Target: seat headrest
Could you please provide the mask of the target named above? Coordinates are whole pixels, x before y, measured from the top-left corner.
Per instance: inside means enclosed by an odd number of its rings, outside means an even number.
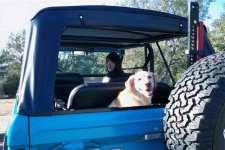
[[[131,74],[132,75],[131,73],[130,73],[125,73],[119,76],[113,77],[107,77],[108,79],[108,83],[111,82],[123,82],[127,81]]]
[[[74,84],[72,83],[80,84],[84,83],[83,77],[78,73],[57,73],[56,76],[56,84]]]

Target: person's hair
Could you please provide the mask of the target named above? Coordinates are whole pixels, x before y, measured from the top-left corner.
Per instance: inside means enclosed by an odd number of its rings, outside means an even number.
[[[114,64],[115,62],[115,69],[112,71],[117,71],[115,72],[119,71],[123,70],[122,69],[120,56],[115,52],[111,52],[111,54],[110,52],[106,58],[106,63],[108,59],[109,60],[113,62]]]

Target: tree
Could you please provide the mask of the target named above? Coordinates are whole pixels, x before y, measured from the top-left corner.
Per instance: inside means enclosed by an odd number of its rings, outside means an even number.
[[[81,54],[77,54],[70,52],[61,52],[59,53],[58,62],[58,69],[62,71],[63,72],[75,72],[83,74],[100,74],[105,73],[105,63],[106,53],[93,53]]]
[[[20,70],[22,63],[22,58],[24,50],[25,42],[25,30],[22,30],[22,31],[15,34],[11,34],[9,37],[9,40],[6,47],[6,50],[9,56],[10,62],[10,66],[9,66],[10,68],[13,67],[12,64],[15,65],[13,69],[15,69]]]
[[[3,81],[3,89],[4,93],[10,97],[14,97],[16,95],[19,83],[20,73],[16,71],[13,71],[9,73]]]
[[[212,42],[212,44],[215,50],[217,51],[221,51],[225,49],[225,41],[224,43],[225,39],[225,10],[220,17],[220,18],[214,21],[212,25],[212,31],[209,32],[210,38]],[[224,4],[224,10],[225,8],[225,2]]]
[[[11,34],[9,37],[8,43],[7,43],[6,47],[1,50],[0,57],[0,79],[2,83],[4,92],[8,95],[10,96],[14,96],[17,90],[19,82],[20,73],[22,62],[22,57],[24,49],[25,37],[25,30],[22,30],[22,31],[15,34]]]
[[[170,13],[177,15],[187,17],[188,7],[188,1],[186,0],[121,0],[117,5],[130,7],[147,9],[159,11]],[[211,17],[208,14],[208,10],[211,2],[216,1],[214,0],[197,0],[195,1],[199,3],[200,11],[200,19],[204,21],[206,19]]]
[[[6,74],[7,65],[6,61],[7,63],[8,58],[8,54],[3,50],[2,51],[0,54],[0,80],[2,80],[3,79],[5,74]]]
[[[187,50],[187,38],[183,38],[181,39],[172,39],[165,42],[160,42],[160,45],[162,49],[162,51],[169,65],[173,75],[177,81],[179,79],[181,75],[186,69],[186,63],[184,60],[186,59],[185,52],[186,48]],[[187,0],[121,0],[119,4],[117,5],[131,7],[148,9],[165,12],[186,17],[187,17],[188,13],[188,4]],[[152,44],[154,50],[155,60],[155,73],[157,77],[159,80],[167,83],[172,84],[172,83],[167,70],[163,62],[157,47],[155,44]],[[208,9],[212,0],[196,0],[199,4],[200,8],[200,19],[203,20],[210,17],[208,14]],[[132,59],[133,63],[138,62],[138,60],[133,60]],[[136,55],[138,54],[134,54],[134,56]]]

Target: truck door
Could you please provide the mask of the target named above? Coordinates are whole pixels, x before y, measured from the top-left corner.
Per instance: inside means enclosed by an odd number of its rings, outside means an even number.
[[[112,110],[109,108],[98,110],[89,110],[75,111],[69,112],[67,111],[63,113],[55,114],[51,116],[45,116],[31,117],[29,118],[30,132],[30,149],[52,149],[56,150],[63,149],[109,149],[120,150],[125,149],[129,150],[131,149],[135,150],[148,149],[156,149],[160,150],[165,148],[163,133],[163,124],[162,120],[164,113],[163,114],[164,108],[154,108],[154,106],[138,109],[132,109]]]

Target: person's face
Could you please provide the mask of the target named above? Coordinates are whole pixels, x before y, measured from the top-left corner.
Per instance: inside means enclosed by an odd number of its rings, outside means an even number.
[[[107,69],[109,72],[113,71],[116,67],[116,65],[113,61],[109,60],[108,59],[106,63]]]

